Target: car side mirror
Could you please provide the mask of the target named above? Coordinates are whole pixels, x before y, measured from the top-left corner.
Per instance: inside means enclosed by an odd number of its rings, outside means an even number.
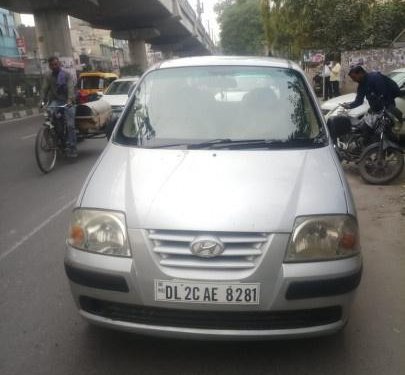
[[[404,98],[405,96],[405,85],[403,85],[400,90],[400,97]]]
[[[351,122],[348,116],[333,116],[335,117],[330,117],[327,122],[327,126],[332,139],[335,142],[337,139],[339,137],[349,133],[351,130]]]

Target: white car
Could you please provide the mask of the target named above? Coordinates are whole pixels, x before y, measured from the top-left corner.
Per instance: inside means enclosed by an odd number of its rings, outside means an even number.
[[[102,94],[102,99],[111,105],[113,113],[121,113],[128,99],[130,92],[135,86],[139,79],[138,75],[133,77],[127,77],[118,79],[111,83],[108,88],[104,94]]]
[[[321,108],[323,113],[326,118],[333,116],[339,113],[338,107],[340,103],[351,102],[355,100],[356,92],[336,97],[322,103]],[[405,68],[403,68],[394,70],[386,75],[397,83],[401,90],[405,90]],[[356,108],[352,109],[348,111],[348,115],[353,118],[360,119],[366,114],[369,109],[369,105],[367,99],[365,99],[363,104]],[[405,118],[405,97],[403,96],[395,99],[397,108],[402,111]],[[405,136],[405,126],[402,126],[400,133],[403,136]]]

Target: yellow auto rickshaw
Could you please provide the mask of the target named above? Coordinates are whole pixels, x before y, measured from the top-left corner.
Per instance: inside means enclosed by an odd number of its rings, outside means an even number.
[[[85,103],[97,99],[98,93],[103,92],[107,89],[111,82],[117,79],[119,77],[115,73],[99,72],[84,72],[80,74],[78,82],[78,103]]]

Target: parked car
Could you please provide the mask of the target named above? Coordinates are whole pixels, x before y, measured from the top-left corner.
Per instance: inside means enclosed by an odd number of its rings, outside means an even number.
[[[112,111],[112,115],[106,127],[106,133],[109,138],[114,128],[115,124],[122,112],[128,99],[135,87],[139,79],[138,75],[133,77],[128,77],[115,80],[108,88],[105,93],[99,92],[99,98],[103,101],[107,102],[111,107]]]
[[[356,287],[360,281],[362,268],[356,212],[351,193],[331,142],[316,98],[301,69],[289,61],[266,58],[215,57],[182,58],[164,62],[143,75],[117,123],[109,143],[87,179],[73,212],[68,235],[65,268],[79,312],[89,322],[112,328],[146,334],[174,337],[239,339],[294,338],[334,333],[345,326]]]
[[[127,77],[118,79],[111,83],[103,95],[101,92],[102,99],[110,104],[114,113],[121,113],[128,99],[129,95],[131,91],[135,86],[139,79],[138,75],[133,77]]]
[[[338,105],[342,103],[355,101],[356,93],[351,93],[337,97],[336,97],[324,102],[321,106],[323,114],[328,118],[331,116],[338,115],[340,112]],[[347,114],[352,118],[359,121],[366,114],[369,109],[369,105],[367,99],[365,99],[363,104],[356,108],[349,110]],[[405,67],[400,69],[396,69],[386,75],[391,78],[397,83],[401,90],[405,90]],[[401,110],[405,118],[405,96],[402,96],[395,99],[396,104],[397,108]],[[401,136],[405,136],[405,126],[402,126],[399,133]]]

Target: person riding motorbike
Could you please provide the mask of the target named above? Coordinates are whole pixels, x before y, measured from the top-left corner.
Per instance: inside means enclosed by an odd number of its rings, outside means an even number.
[[[73,79],[69,72],[62,69],[59,58],[55,56],[50,56],[48,61],[50,72],[45,75],[42,90],[42,103],[49,102],[49,107],[68,105],[64,110],[65,119],[67,126],[66,155],[73,158],[77,157],[77,150],[76,145],[77,143],[75,127],[75,112],[74,99],[75,97]]]
[[[369,114],[365,116],[360,126],[364,133],[369,133],[374,127],[376,119],[376,115],[385,107],[388,113],[394,121],[396,117],[401,127],[403,122],[402,113],[395,105],[395,98],[400,95],[400,90],[397,84],[390,78],[378,72],[366,72],[362,65],[352,66],[349,72],[349,76],[353,81],[358,83],[357,95],[353,102],[343,103],[342,106],[347,109],[353,109],[363,104],[365,97],[368,101],[370,106]]]

